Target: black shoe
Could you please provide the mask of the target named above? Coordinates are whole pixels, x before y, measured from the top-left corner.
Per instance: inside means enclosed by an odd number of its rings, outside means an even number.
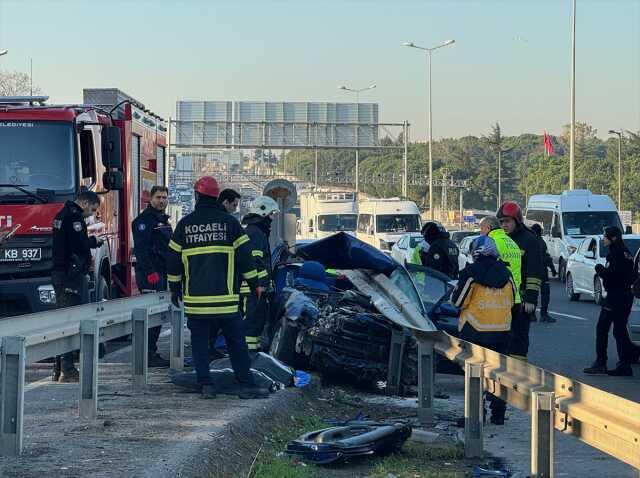
[[[256,386],[251,387],[243,387],[238,394],[239,399],[264,399],[269,397],[269,390],[264,388],[260,388]]]
[[[606,366],[607,365],[598,364],[597,362],[592,365],[592,366],[588,367],[583,370],[583,373],[588,374],[607,374],[608,372]]]
[[[66,371],[62,371],[62,372],[58,380],[59,383],[78,383],[79,381],[79,372],[77,369],[73,368],[73,369]]]
[[[155,352],[148,355],[148,367],[159,368],[168,368],[170,364],[170,361],[163,358],[156,352]]]
[[[542,322],[554,323],[558,321],[547,313],[543,313],[542,315],[541,313],[541,322]]]
[[[203,385],[201,394],[203,399],[215,399],[217,396],[217,391],[214,385]]]
[[[606,373],[611,376],[629,377],[633,377],[633,372],[631,366],[628,364],[618,364],[615,369],[610,370]]]

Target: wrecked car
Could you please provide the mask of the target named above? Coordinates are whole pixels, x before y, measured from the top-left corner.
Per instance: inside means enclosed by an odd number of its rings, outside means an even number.
[[[375,389],[385,385],[389,377],[389,359],[392,342],[401,344],[402,354],[399,393],[417,384],[417,344],[410,330],[437,331],[437,322],[450,323],[440,319],[452,286],[434,271],[421,267],[410,272],[384,253],[345,233],[339,233],[327,238],[298,246],[293,250],[282,248],[274,253],[274,271],[275,291],[267,337],[271,355],[296,368],[319,370],[324,377],[340,378]]]

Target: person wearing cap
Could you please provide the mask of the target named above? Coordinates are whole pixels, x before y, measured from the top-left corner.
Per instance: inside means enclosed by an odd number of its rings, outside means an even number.
[[[239,308],[239,291],[241,279],[246,280],[252,292],[259,297],[262,292],[249,238],[238,221],[224,210],[223,206],[218,202],[219,186],[214,177],[204,176],[195,183],[196,210],[179,220],[169,244],[170,251],[167,263],[168,279],[174,306],[179,307],[182,300],[190,331],[194,365],[198,384],[202,386],[202,397],[207,398],[216,398],[216,386],[211,377],[209,367],[209,346],[210,328],[222,329],[235,375],[241,386],[238,396],[243,399],[266,398],[270,392],[256,386],[250,371],[250,360],[244,337],[244,329]]]
[[[627,324],[633,301],[633,296],[631,288],[635,277],[634,266],[634,260],[623,241],[621,230],[615,226],[609,226],[604,229],[603,242],[609,251],[606,257],[606,267],[599,263],[595,267],[596,274],[602,279],[604,289],[606,293],[596,328],[596,359],[592,366],[583,370],[585,374],[608,374],[614,376],[633,376],[631,364],[637,362],[640,357],[640,348],[632,343],[628,333]],[[607,370],[607,356],[608,334],[613,323],[613,333],[616,343],[619,361],[615,369]]]
[[[548,271],[551,270],[553,277],[557,276],[557,272],[554,265],[546,244],[542,236],[542,227],[537,223],[530,226],[538,241],[542,256],[543,264],[543,271],[542,280],[540,288],[541,303],[540,308],[540,321],[551,323],[556,322],[556,319],[550,316],[548,312],[548,308],[550,300],[550,288]],[[535,322],[535,313],[533,316]]]
[[[499,259],[499,255],[495,242],[490,237],[481,235],[472,242],[473,263],[468,263],[460,273],[458,283],[452,294],[451,301],[461,309],[459,321],[460,338],[501,353],[506,353],[509,340],[512,318],[511,311],[515,302],[516,287],[510,272],[505,264]],[[506,407],[506,402],[490,395],[491,423],[503,426]]]
[[[450,235],[442,225],[433,221],[425,223],[421,231],[424,240],[415,247],[409,262],[431,268],[443,273],[453,279],[457,279],[459,270],[458,260],[459,252],[459,248],[454,242],[450,240]]]
[[[279,212],[279,206],[274,199],[268,196],[261,196],[254,199],[249,208],[249,212],[243,217],[242,222],[245,232],[250,240],[251,254],[256,262],[260,284],[266,290],[272,289],[271,283],[272,279],[271,250],[269,240],[273,216]],[[245,338],[249,351],[256,351],[261,348],[260,339],[266,323],[269,308],[268,299],[268,294],[264,294],[259,298],[250,293],[247,283],[243,282],[240,289],[242,306],[245,318]]]
[[[529,333],[531,317],[535,312],[543,274],[542,257],[538,241],[534,234],[524,223],[522,212],[518,204],[512,201],[506,201],[499,208],[496,215],[504,232],[517,244],[521,251],[521,263],[520,294],[522,301],[520,312],[512,318],[511,336],[508,352],[511,356],[526,360],[529,346]]]

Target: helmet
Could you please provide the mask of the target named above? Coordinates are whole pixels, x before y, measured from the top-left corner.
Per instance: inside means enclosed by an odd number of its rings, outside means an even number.
[[[471,246],[472,256],[476,259],[482,256],[497,258],[499,257],[499,255],[495,241],[491,238],[487,236],[481,235],[473,241]]]
[[[426,241],[426,242],[430,244],[437,239],[441,237],[448,237],[448,234],[445,228],[439,223],[433,221],[429,221],[422,226],[421,233]]]
[[[268,196],[259,196],[253,200],[249,208],[249,213],[254,214],[265,217],[272,213],[276,213],[280,211],[278,205],[274,199]]]
[[[216,198],[219,196],[220,190],[219,186],[215,178],[208,176],[203,176],[197,180],[194,186],[195,192],[205,196]]]
[[[500,207],[497,212],[496,216],[500,219],[506,217],[510,217],[514,219],[517,223],[522,224],[524,221],[522,212],[520,206],[516,202],[512,201],[505,201]]]

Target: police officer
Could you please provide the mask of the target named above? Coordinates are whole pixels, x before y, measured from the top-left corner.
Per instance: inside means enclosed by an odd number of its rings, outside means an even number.
[[[538,241],[542,256],[543,264],[543,272],[540,293],[541,297],[540,314],[540,321],[552,323],[557,321],[547,313],[550,300],[550,288],[548,271],[551,270],[553,276],[557,276],[557,272],[554,265],[548,250],[546,243],[542,237],[542,227],[536,223],[532,225],[531,229],[535,234]],[[535,313],[532,317],[535,322]]]
[[[154,291],[167,291],[167,258],[169,251],[168,246],[172,231],[168,216],[165,212],[168,202],[168,189],[163,186],[153,186],[150,192],[150,201],[148,207],[132,222],[132,230],[134,242],[134,253],[136,258],[135,273],[138,288],[142,293]],[[160,356],[157,351],[157,343],[162,326],[160,325],[148,329],[148,367],[169,367],[169,361]]]
[[[187,317],[187,325],[190,330],[194,364],[198,383],[202,386],[203,398],[216,398],[216,388],[209,371],[209,361],[208,356],[210,328],[222,329],[236,377],[241,386],[238,396],[243,399],[266,398],[269,392],[256,386],[250,371],[250,360],[244,337],[244,330],[239,310],[239,291],[241,279],[246,280],[252,291],[259,297],[263,290],[259,285],[258,274],[251,252],[250,240],[237,220],[227,213],[218,201],[219,189],[217,181],[212,177],[204,176],[195,183],[196,206],[194,211],[183,218],[177,225],[169,245],[170,253],[168,259],[168,279],[174,305],[180,307],[180,300],[184,300],[184,310]]]
[[[633,376],[631,364],[637,362],[640,355],[640,348],[632,343],[628,333],[627,324],[633,301],[633,296],[631,288],[635,277],[634,260],[624,243],[621,230],[615,226],[609,226],[604,229],[603,243],[609,250],[606,259],[606,267],[599,263],[594,267],[598,276],[602,278],[604,288],[607,293],[602,306],[596,330],[596,360],[591,366],[583,370],[585,374],[608,374],[614,376]],[[617,347],[619,361],[615,369],[607,371],[607,350],[609,330],[612,324]]]
[[[522,302],[520,313],[512,317],[512,322],[510,344],[507,352],[514,357],[526,360],[529,346],[529,333],[531,316],[535,311],[542,278],[542,257],[537,239],[534,234],[524,223],[522,212],[518,204],[512,201],[506,201],[501,205],[496,214],[504,231],[519,247],[522,255],[520,289],[520,294]]]
[[[53,223],[53,247],[52,251],[53,261],[52,280],[56,297],[56,304],[58,308],[80,305],[89,301],[88,292],[88,274],[91,264],[91,249],[100,247],[103,242],[94,236],[88,237],[85,219],[94,215],[100,204],[100,198],[96,193],[89,191],[82,191],[77,196],[75,201],[67,201],[62,209],[55,217]],[[63,382],[79,382],[79,373],[74,365],[72,352],[56,357],[52,380]]]
[[[434,222],[427,222],[423,227],[421,231],[425,241],[428,245],[428,249],[419,245],[417,253],[414,250],[414,254],[420,254],[420,261],[423,266],[432,268],[441,272],[453,279],[458,279],[459,267],[458,259],[459,253],[459,248],[454,242],[450,240],[450,235],[441,224]]]
[[[271,289],[272,272],[271,255],[269,240],[273,216],[279,212],[279,208],[275,200],[267,196],[261,196],[254,199],[251,204],[248,213],[242,220],[246,233],[250,240],[252,255],[256,261],[258,276],[261,286],[267,290]],[[248,290],[248,284],[242,283],[241,296],[246,297],[245,322],[245,330],[247,346],[250,351],[261,349],[260,339],[267,320],[268,309],[268,294],[263,294],[259,299]]]

